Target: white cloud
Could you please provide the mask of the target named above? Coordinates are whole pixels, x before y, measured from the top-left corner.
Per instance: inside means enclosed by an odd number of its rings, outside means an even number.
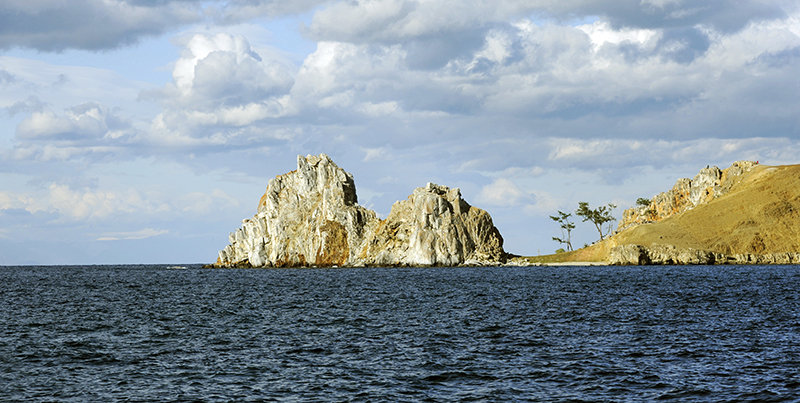
[[[384,147],[370,148],[366,148],[362,147],[361,150],[365,153],[363,160],[365,162],[382,159],[386,156],[388,150]]]
[[[99,104],[84,104],[68,109],[65,114],[60,116],[49,110],[35,112],[21,122],[17,129],[17,136],[22,139],[74,140],[88,137],[101,138],[106,136],[111,139],[118,138],[124,135],[126,124]]]
[[[187,41],[182,57],[176,62],[173,70],[174,86],[179,94],[178,101],[192,107],[242,106],[254,101],[261,101],[276,95],[285,94],[292,85],[292,78],[288,67],[271,60],[265,60],[251,48],[249,42],[243,37],[220,33],[212,35],[204,34],[195,34]]]
[[[75,190],[65,185],[51,184],[49,187],[48,208],[56,211],[65,217],[74,220],[103,219],[115,214],[132,214],[150,208],[160,208],[155,206],[149,206],[140,193],[134,190],[122,192],[83,190]]]
[[[137,240],[150,238],[170,233],[168,230],[148,228],[141,229],[143,230],[124,232],[116,232],[104,233],[95,240],[102,241]]]
[[[483,187],[478,196],[478,201],[488,205],[508,207],[515,206],[531,197],[524,192],[511,181],[504,178],[498,178],[491,183]]]
[[[239,201],[230,196],[220,189],[215,189],[210,192],[212,193],[194,192],[182,196],[178,202],[182,211],[197,215],[208,214],[230,208],[239,206]]]

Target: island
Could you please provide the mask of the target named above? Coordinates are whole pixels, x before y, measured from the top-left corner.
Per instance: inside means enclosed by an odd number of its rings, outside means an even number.
[[[229,245],[219,252],[215,267],[298,267],[429,266],[496,265],[505,263],[509,256],[503,249],[503,239],[486,211],[472,206],[463,199],[459,189],[430,183],[414,190],[407,200],[395,202],[386,219],[379,219],[375,212],[359,205],[353,176],[338,166],[325,154],[298,156],[296,170],[269,180],[266,191],[259,201],[256,215],[242,221],[242,226],[229,236]]]

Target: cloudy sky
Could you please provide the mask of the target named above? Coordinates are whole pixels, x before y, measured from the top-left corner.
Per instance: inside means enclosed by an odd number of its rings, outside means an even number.
[[[360,203],[385,216],[393,203],[428,181],[458,187],[469,202],[490,212],[506,241],[506,250],[521,254],[551,253],[559,227],[547,218],[558,210],[573,211],[579,201],[619,204],[616,217],[639,196],[650,197],[709,164],[725,167],[742,158],[769,164],[800,163],[800,7],[795,0],[485,0],[463,1],[441,0],[226,0],[4,0],[0,6],[0,264],[178,263],[211,262],[243,218],[252,216],[268,179],[294,169],[297,155],[326,153],[355,177]],[[577,222],[576,246],[597,238],[590,224]]]

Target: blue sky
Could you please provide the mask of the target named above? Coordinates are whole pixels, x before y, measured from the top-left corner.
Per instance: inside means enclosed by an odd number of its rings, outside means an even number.
[[[767,164],[797,164],[800,145],[800,8],[795,1],[654,0],[472,1],[427,0],[301,1],[84,0],[54,1],[6,0],[0,7],[0,264],[63,264],[211,262],[243,218],[253,215],[268,179],[294,169],[297,155],[325,153],[354,175],[360,203],[385,216],[393,203],[429,181],[461,188],[467,201],[491,212],[510,252],[527,255],[555,251],[558,226],[547,218],[558,210],[573,211],[579,201],[619,204],[616,217],[638,197],[650,197],[709,164],[726,167],[735,160],[752,159]],[[580,246],[597,238],[592,225],[578,222],[574,243]]]

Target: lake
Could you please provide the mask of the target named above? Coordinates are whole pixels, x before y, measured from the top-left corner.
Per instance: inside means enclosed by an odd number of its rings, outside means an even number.
[[[51,401],[159,400],[438,401],[469,400],[776,400],[800,400],[800,266],[546,267],[514,268],[204,269],[192,264],[183,269],[129,265],[97,266],[0,267],[0,400]]]

